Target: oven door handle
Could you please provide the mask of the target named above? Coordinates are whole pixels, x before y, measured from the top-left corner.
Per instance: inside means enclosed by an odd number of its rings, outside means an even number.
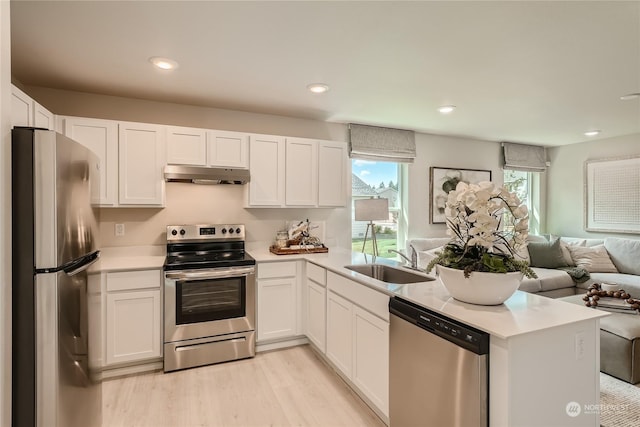
[[[221,268],[205,270],[192,270],[173,272],[166,272],[164,276],[168,279],[186,280],[191,279],[203,279],[240,277],[246,276],[254,273],[256,268],[252,266],[250,267],[237,267]]]

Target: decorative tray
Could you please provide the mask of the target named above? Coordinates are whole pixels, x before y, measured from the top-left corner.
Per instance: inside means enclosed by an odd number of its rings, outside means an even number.
[[[269,247],[269,251],[274,254],[279,255],[306,254],[304,253],[327,253],[329,249],[324,246],[320,246],[292,248],[287,247],[283,248],[278,247],[274,245]]]

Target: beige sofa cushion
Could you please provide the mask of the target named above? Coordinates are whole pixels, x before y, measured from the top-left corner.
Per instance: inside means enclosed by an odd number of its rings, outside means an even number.
[[[616,273],[618,272],[615,266],[611,260],[604,245],[592,247],[572,246],[568,246],[572,258],[576,266],[582,267],[591,273],[595,272],[610,273]]]
[[[640,241],[620,238],[606,238],[604,245],[611,259],[620,273],[640,275]]]

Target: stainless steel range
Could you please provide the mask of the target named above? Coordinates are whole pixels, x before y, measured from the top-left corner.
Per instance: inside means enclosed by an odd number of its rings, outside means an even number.
[[[180,225],[167,227],[167,255],[165,265],[165,290],[164,367],[165,372],[232,360],[253,357],[255,353],[255,260],[245,252],[245,233],[243,225],[231,224],[210,225]]]

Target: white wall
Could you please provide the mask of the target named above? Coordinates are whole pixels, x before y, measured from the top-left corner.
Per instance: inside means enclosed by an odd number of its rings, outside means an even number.
[[[584,166],[586,160],[621,157],[626,156],[640,156],[640,133],[631,135],[550,148],[548,154],[551,165],[547,174],[547,205],[546,216],[547,220],[546,229],[548,233],[566,236],[587,237],[599,237],[614,234],[612,233],[604,233],[588,232],[584,230]],[[622,236],[632,238],[640,238],[637,234],[619,234]]]
[[[407,209],[409,221],[407,229],[407,238],[430,237],[444,237],[446,228],[445,224],[429,224],[430,166],[443,167],[488,170],[492,170],[492,181],[500,185],[503,183],[503,172],[501,166],[501,143],[485,141],[425,134],[416,134],[416,141],[417,157],[414,162],[408,166],[408,199],[403,202],[409,207]]]
[[[0,209],[0,334],[1,338],[0,343],[0,425],[7,426],[11,425],[11,207],[11,181],[10,138],[11,101],[10,32],[10,1],[2,0],[0,4],[0,205],[4,208]]]
[[[166,225],[205,223],[245,223],[247,232],[247,242],[272,242],[276,232],[284,227],[286,221],[308,220],[324,222],[326,245],[351,248],[350,219],[350,208],[326,209],[243,209],[245,186],[225,185],[199,185],[167,182],[166,209],[141,209],[113,208],[101,209],[101,227],[100,240],[102,246],[165,245]],[[24,90],[40,103],[56,114],[217,129],[346,141],[347,130],[345,125],[310,120],[149,101],[28,86]],[[125,224],[125,236],[116,237],[114,231],[115,223]]]

